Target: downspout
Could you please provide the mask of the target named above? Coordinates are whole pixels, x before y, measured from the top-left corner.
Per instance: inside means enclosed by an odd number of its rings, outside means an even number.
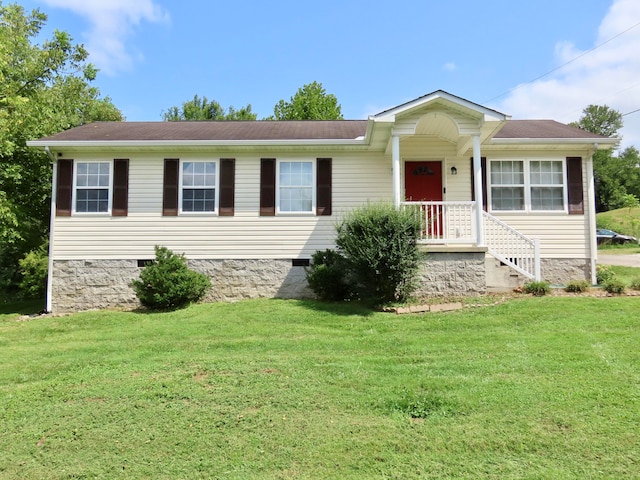
[[[56,205],[56,190],[55,186],[57,185],[57,160],[51,152],[49,147],[45,145],[45,151],[51,162],[53,170],[52,175],[50,223],[48,254],[48,269],[47,276],[46,299],[45,311],[48,313],[52,311],[52,294],[53,272],[54,232]]]
[[[597,239],[595,234],[596,230],[595,201],[595,181],[593,167],[593,156],[598,148],[598,143],[594,143],[593,149],[588,155],[586,164],[587,182],[588,213],[589,217],[589,236],[591,271],[591,282],[593,285],[597,284]]]

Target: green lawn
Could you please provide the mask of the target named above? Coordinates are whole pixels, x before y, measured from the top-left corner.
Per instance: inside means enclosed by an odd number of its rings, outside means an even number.
[[[640,237],[640,207],[631,208],[625,207],[619,209],[598,213],[596,216],[598,228],[604,228],[613,230],[619,233]]]
[[[314,302],[263,300],[193,306],[179,312],[155,314],[100,312],[18,321],[18,315],[0,314],[0,478],[75,479],[83,478],[351,479],[539,479],[640,478],[640,298],[527,298],[447,313],[399,316],[369,312],[354,305],[326,305]]]

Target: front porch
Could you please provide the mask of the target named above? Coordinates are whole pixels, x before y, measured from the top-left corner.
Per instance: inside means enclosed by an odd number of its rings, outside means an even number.
[[[419,202],[411,201],[409,202],[400,202],[400,208],[411,211],[420,222],[420,231],[419,244],[433,248],[437,246],[448,247],[447,251],[464,251],[464,247],[485,247],[487,252],[501,262],[527,278],[537,281],[541,279],[540,244],[538,240],[527,237],[494,216],[482,210],[478,214],[477,201],[459,202],[433,202],[425,201]],[[478,242],[478,229],[482,231],[483,245]],[[478,217],[482,220],[480,226],[477,221]]]

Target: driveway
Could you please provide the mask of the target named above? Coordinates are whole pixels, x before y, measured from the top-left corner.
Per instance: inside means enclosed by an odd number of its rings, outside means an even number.
[[[640,267],[640,254],[623,254],[615,255],[598,253],[597,264],[601,264],[621,266]]]

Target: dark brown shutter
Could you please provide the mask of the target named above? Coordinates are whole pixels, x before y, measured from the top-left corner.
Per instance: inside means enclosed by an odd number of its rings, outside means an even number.
[[[332,214],[332,158],[318,158],[316,168],[317,168],[316,177],[316,215],[321,216],[328,216]]]
[[[219,216],[233,216],[234,214],[235,177],[235,159],[220,159],[220,182],[219,205]]]
[[[72,208],[73,172],[73,160],[57,160],[57,174],[56,197],[56,216],[71,216]]]
[[[487,161],[486,157],[481,157],[482,182],[483,188],[483,196],[482,201],[484,210],[488,212],[488,197],[487,166]],[[475,174],[473,160],[473,156],[470,160],[471,170],[471,199],[475,201]]]
[[[260,182],[260,216],[275,216],[275,202],[276,192],[275,188],[276,178],[276,159],[261,159]]]
[[[179,159],[165,159],[164,164],[163,191],[163,216],[178,216],[178,179]]]
[[[582,157],[567,157],[566,160],[567,180],[568,209],[568,214],[584,214],[583,184],[582,167]]]
[[[112,204],[112,216],[127,216],[128,212],[128,181],[129,159],[115,159],[114,162],[113,197]]]

